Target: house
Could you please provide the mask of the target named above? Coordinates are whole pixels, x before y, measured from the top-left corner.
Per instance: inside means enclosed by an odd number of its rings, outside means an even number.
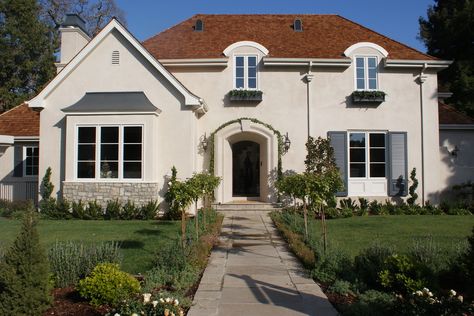
[[[407,194],[409,170],[416,167],[420,184],[418,190],[422,201],[438,202],[439,193],[448,185],[441,171],[440,136],[438,116],[437,73],[451,64],[425,54],[337,15],[204,15],[198,14],[140,43],[119,21],[113,20],[92,39],[85,31],[84,22],[77,16],[69,15],[61,29],[61,55],[57,76],[35,97],[11,113],[27,111],[32,115],[39,113],[39,164],[35,170],[37,152],[12,131],[7,130],[0,133],[16,137],[1,138],[4,153],[1,158],[4,179],[8,180],[21,163],[26,173],[32,168],[41,177],[50,166],[56,195],[71,200],[97,200],[102,203],[110,199],[132,199],[139,204],[164,196],[172,165],[177,167],[179,177],[184,178],[203,170],[211,171],[223,179],[215,194],[216,201],[222,203],[238,200],[277,201],[274,183],[280,172],[304,171],[305,145],[308,136],[330,137],[345,186],[340,196],[399,199]],[[22,150],[23,163],[15,157]]]

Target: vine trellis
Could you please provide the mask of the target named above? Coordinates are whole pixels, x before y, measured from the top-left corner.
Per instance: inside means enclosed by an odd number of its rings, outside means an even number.
[[[282,157],[284,150],[283,138],[280,132],[270,125],[259,120],[254,118],[243,117],[237,119],[231,120],[221,125],[214,130],[209,137],[210,158],[210,162],[209,171],[210,173],[215,175],[214,164],[215,163],[214,158],[215,150],[214,146],[215,134],[224,128],[228,126],[236,123],[240,124],[243,120],[247,120],[265,127],[272,131],[277,137],[278,143],[278,158],[277,175],[277,179],[280,180],[282,176]]]

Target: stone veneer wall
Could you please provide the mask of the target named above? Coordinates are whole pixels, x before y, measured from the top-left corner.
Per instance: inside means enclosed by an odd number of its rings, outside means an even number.
[[[62,192],[63,198],[69,201],[91,201],[95,200],[100,204],[104,206],[106,205],[107,201],[117,199],[124,202],[131,200],[137,205],[142,205],[152,200],[158,200],[159,196],[159,183],[153,183],[131,182],[126,183],[122,182],[63,182],[63,188]]]

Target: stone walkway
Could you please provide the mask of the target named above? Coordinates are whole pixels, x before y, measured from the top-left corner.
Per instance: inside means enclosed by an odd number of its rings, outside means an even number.
[[[338,314],[319,287],[312,279],[307,277],[301,264],[287,248],[286,242],[282,240],[268,215],[264,212],[246,211],[226,213],[221,236],[221,245],[213,250],[207,267],[205,271],[188,315],[197,316],[267,315],[277,316],[290,315],[305,315],[334,316]]]

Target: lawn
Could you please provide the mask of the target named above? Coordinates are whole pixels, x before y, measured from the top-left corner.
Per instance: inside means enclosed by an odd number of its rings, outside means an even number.
[[[63,241],[76,241],[93,242],[116,241],[120,241],[123,257],[122,268],[127,272],[136,274],[145,272],[150,268],[154,256],[161,246],[177,237],[179,233],[179,222],[165,221],[140,221],[136,220],[122,221],[117,220],[111,221],[95,220],[97,221],[71,220],[41,220],[38,227],[41,243],[46,246],[53,244],[56,240]],[[19,230],[21,222],[16,220],[11,220],[0,217],[0,246],[4,247],[10,244],[14,240]]]
[[[379,216],[355,217],[340,219],[327,220],[328,230],[328,240],[332,245],[342,249],[354,256],[362,250],[376,241],[380,241],[386,244],[395,246],[399,251],[403,251],[413,244],[413,240],[430,236],[436,244],[443,248],[458,246],[460,242],[465,242],[474,225],[474,216],[424,215],[391,215],[389,216]],[[310,226],[310,234],[315,233],[320,235],[321,231],[320,221],[313,221]]]

